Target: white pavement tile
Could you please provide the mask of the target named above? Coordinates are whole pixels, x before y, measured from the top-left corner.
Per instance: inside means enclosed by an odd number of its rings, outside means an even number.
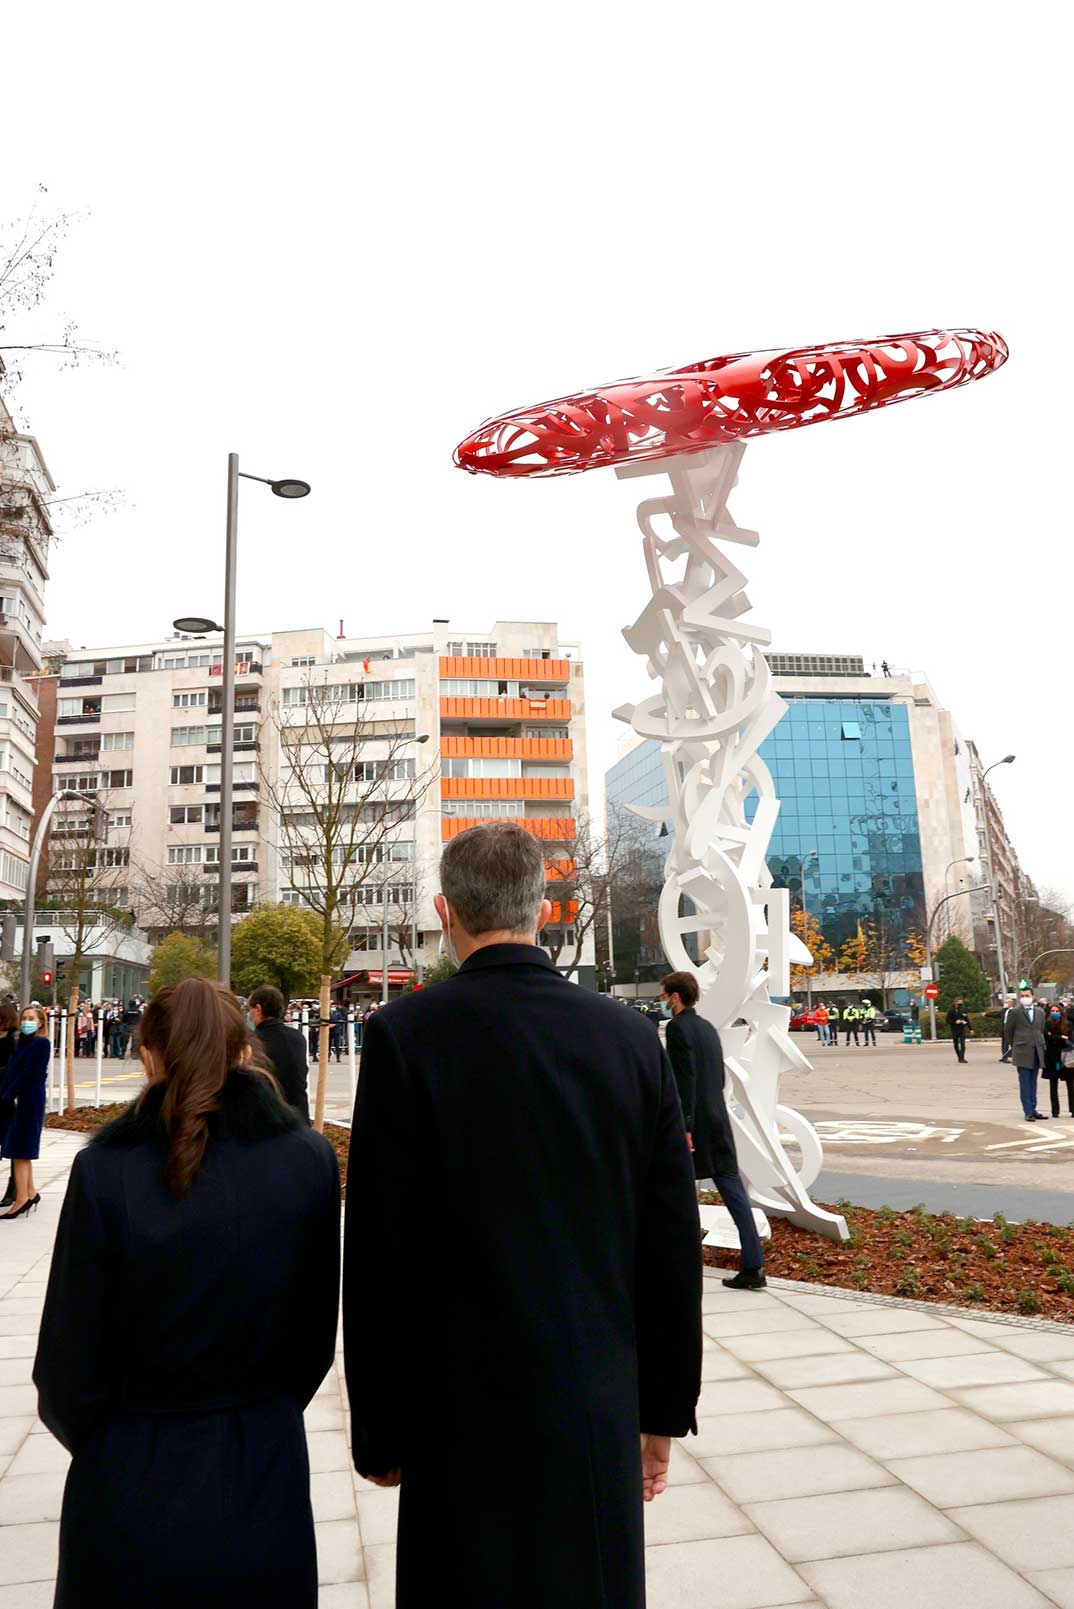
[[[832,1297],[810,1293],[780,1291],[776,1293],[784,1304],[805,1313],[814,1314],[830,1313],[835,1314],[842,1312],[859,1313],[865,1310],[873,1310],[868,1304],[848,1298]]]
[[[354,1487],[349,1471],[344,1470],[311,1474],[310,1488],[314,1518],[317,1523],[342,1520],[346,1519],[353,1523],[356,1515]]]
[[[37,1389],[31,1384],[12,1386],[0,1386],[0,1418],[36,1413],[37,1405]]]
[[[703,1383],[696,1410],[698,1418],[724,1414],[743,1414],[768,1410],[777,1410],[785,1406],[785,1400],[777,1389],[764,1381],[750,1379],[746,1380],[718,1381]]]
[[[894,1460],[887,1464],[893,1475],[940,1508],[1005,1501],[1074,1492],[1074,1471],[1030,1448],[1017,1446]]]
[[[18,1450],[26,1436],[30,1433],[33,1420],[32,1415],[22,1415],[0,1419],[0,1455],[14,1454]]]
[[[804,1451],[798,1448],[765,1452],[741,1453],[734,1456],[709,1458],[704,1461],[704,1468],[737,1503],[749,1503],[894,1484],[894,1477],[859,1450],[833,1442],[812,1447]]]
[[[54,1601],[55,1581],[51,1579],[30,1583],[22,1583],[16,1586],[0,1586],[0,1609],[52,1609]]]
[[[40,1315],[36,1313],[9,1314],[5,1311],[0,1311],[0,1336],[36,1336],[40,1326]]]
[[[57,1572],[59,1526],[55,1523],[17,1525],[0,1534],[0,1585],[54,1580]]]
[[[1074,1568],[1031,1572],[1026,1578],[1046,1596],[1050,1604],[1058,1605],[1058,1609],[1074,1609]]]
[[[812,1330],[816,1327],[810,1317],[781,1306],[764,1310],[754,1310],[746,1309],[702,1315],[702,1325],[704,1332],[716,1340],[729,1336],[799,1330]]]
[[[892,1549],[920,1547],[963,1539],[956,1525],[916,1494],[898,1486],[750,1504],[744,1508],[747,1515],[783,1556],[793,1563]]]
[[[955,1407],[950,1407],[941,1412],[919,1412],[833,1421],[831,1429],[875,1458],[888,1459],[1015,1445],[1014,1438],[988,1421]]]
[[[9,1473],[13,1476],[17,1475],[49,1473],[59,1471],[65,1474],[70,1462],[70,1455],[64,1447],[51,1436],[28,1435],[9,1466]]]
[[[755,1292],[727,1290],[719,1283],[706,1281],[702,1295],[702,1313],[742,1311],[760,1312],[781,1310],[784,1305],[778,1297],[763,1291]]]
[[[753,1528],[740,1509],[710,1481],[703,1485],[689,1484],[671,1487],[644,1507],[645,1536],[647,1545],[666,1544],[726,1537],[751,1533]]]
[[[713,1342],[711,1348],[702,1353],[702,1381],[751,1378],[751,1372],[744,1364]]]
[[[33,1361],[32,1357],[15,1357],[11,1358],[0,1358],[0,1386],[21,1385],[32,1385],[31,1373]]]
[[[1074,1361],[1056,1360],[1050,1360],[1048,1364],[1049,1370],[1054,1374],[1069,1381],[1074,1379]]]
[[[687,1452],[682,1443],[678,1441],[672,1441],[668,1478],[669,1485],[703,1482],[708,1480],[709,1476],[699,1462]]]
[[[3,1312],[8,1315],[36,1315],[40,1320],[43,1304],[43,1296],[40,1300],[36,1297],[29,1298],[24,1295],[21,1288],[17,1286],[3,1298]]]
[[[684,1439],[684,1445],[691,1456],[698,1459],[747,1452],[803,1447],[835,1441],[833,1430],[796,1408],[784,1407],[775,1411],[741,1414],[727,1414],[698,1422],[698,1434]]]
[[[1055,1332],[1037,1331],[992,1325],[994,1344],[1006,1351],[1032,1361],[1048,1364],[1059,1361],[1074,1360],[1074,1337]]]
[[[320,1586],[318,1596],[318,1609],[369,1609],[370,1602],[366,1584],[362,1582],[351,1582],[343,1584]]]
[[[983,1339],[953,1327],[940,1330],[908,1331],[891,1334],[859,1337],[855,1344],[863,1351],[880,1359],[901,1364],[904,1360],[937,1358],[985,1353],[995,1350]]]
[[[1059,1496],[958,1508],[950,1511],[951,1518],[1012,1568],[1021,1572],[1074,1567],[1074,1496]]]
[[[373,1487],[368,1490],[359,1491],[356,1496],[358,1519],[362,1546],[366,1549],[383,1544],[394,1544],[396,1538],[400,1492],[400,1488],[379,1488]]]
[[[917,1609],[945,1609],[972,1604],[975,1609],[1049,1609],[1048,1600],[975,1543],[954,1543],[948,1545],[878,1553],[803,1565],[800,1572],[822,1597],[829,1609],[904,1609],[909,1602]]]
[[[803,1408],[826,1421],[944,1409],[950,1405],[947,1399],[917,1381],[897,1378],[856,1384],[808,1387],[789,1391],[788,1395]]]
[[[343,1429],[343,1412],[339,1403],[328,1398],[315,1397],[305,1411],[304,1417],[307,1433],[312,1431],[339,1430]]]
[[[395,1543],[364,1548],[366,1579],[370,1609],[395,1609],[396,1600],[395,1585]]]
[[[0,1483],[0,1527],[56,1520],[60,1518],[66,1473],[61,1470],[17,1475],[9,1473]]]
[[[899,1378],[896,1370],[882,1361],[856,1352],[759,1361],[754,1364],[755,1370],[778,1388],[785,1390],[815,1385],[830,1385]]]
[[[1059,1416],[1054,1419],[1038,1419],[1008,1422],[1004,1428],[1022,1442],[1052,1457],[1074,1466],[1074,1417]]]
[[[731,1609],[772,1609],[776,1606],[814,1602],[813,1595],[796,1571],[792,1570],[762,1537],[750,1536],[653,1546],[646,1551],[647,1609]],[[391,1609],[387,1599],[382,1609]],[[374,1598],[373,1609],[381,1608]]]
[[[829,1316],[819,1312],[812,1316],[838,1334],[851,1338],[876,1334],[892,1334],[906,1331],[944,1328],[944,1320],[931,1314],[910,1309],[865,1307],[862,1311],[851,1313],[840,1313]]]
[[[956,1390],[952,1393],[962,1405],[989,1418],[1003,1422],[1008,1420],[1074,1414],[1074,1383],[1048,1378],[1043,1380]]]
[[[1005,1352],[992,1350],[992,1352],[942,1358],[904,1360],[900,1365],[903,1372],[927,1385],[943,1390],[1048,1379],[1047,1375],[1033,1363]]]
[[[856,1348],[850,1341],[821,1326],[815,1326],[809,1330],[796,1330],[757,1335],[744,1335],[725,1338],[722,1344],[726,1351],[739,1359],[752,1363],[774,1359],[855,1352]]]
[[[353,1519],[315,1524],[319,1583],[326,1584],[359,1581],[365,1577],[357,1527]]]
[[[350,1471],[353,1467],[351,1455],[346,1436],[341,1430],[307,1431],[307,1442],[311,1472],[322,1472],[338,1470]]]

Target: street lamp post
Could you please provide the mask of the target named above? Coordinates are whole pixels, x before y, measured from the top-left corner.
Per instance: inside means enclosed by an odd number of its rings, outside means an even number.
[[[24,925],[20,985],[20,1005],[29,1004],[31,984],[31,951],[35,912],[36,882],[45,835],[56,808],[62,800],[78,800],[89,805],[97,815],[97,835],[102,836],[99,823],[104,809],[94,797],[75,790],[60,789],[55,792],[44,809],[34,837],[28,871],[28,879],[24,910]]]
[[[1007,982],[1003,957],[1002,936],[998,904],[997,889],[988,808],[988,797],[985,781],[990,771],[998,766],[1013,763],[1016,755],[1010,754],[999,761],[995,762],[982,772],[982,801],[984,816],[986,848],[991,896],[991,907],[996,938],[997,960],[1000,984],[1001,1000],[1005,1002],[1007,995]]]
[[[239,471],[239,454],[230,452],[228,459],[225,566],[224,622],[222,627],[210,619],[202,617],[181,617],[172,622],[176,631],[199,634],[209,631],[223,631],[219,870],[220,880],[218,911],[218,980],[226,986],[230,985],[231,943],[233,769],[236,624],[238,480],[245,477],[269,485],[274,495],[290,500],[308,496],[311,489],[308,483],[294,478],[271,480]]]
[[[806,904],[805,881],[805,870],[806,864],[810,858],[818,858],[818,849],[811,849],[803,858],[801,864],[801,890],[800,894],[803,917],[803,929],[807,928],[808,913]],[[812,1012],[812,992],[811,967],[807,972],[806,978],[807,996],[807,1011]]]

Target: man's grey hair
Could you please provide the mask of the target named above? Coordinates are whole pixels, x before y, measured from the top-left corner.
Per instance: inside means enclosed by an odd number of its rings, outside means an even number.
[[[467,932],[476,937],[488,932],[535,933],[546,886],[545,858],[536,837],[517,825],[504,822],[484,824],[468,829],[449,842],[440,861],[440,888]]]

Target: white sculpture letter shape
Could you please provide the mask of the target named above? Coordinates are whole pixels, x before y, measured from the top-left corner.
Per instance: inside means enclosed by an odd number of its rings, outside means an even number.
[[[774,1004],[769,995],[790,995],[790,963],[809,964],[810,954],[790,929],[789,891],[773,888],[766,857],[779,810],[772,779],[757,750],[785,712],[762,650],[771,633],[744,620],[750,609],[743,574],[718,544],[757,545],[757,533],[738,527],[725,509],[745,447],[737,443],[701,452],[616,467],[618,478],[668,475],[672,494],[643,501],[637,510],[653,597],[624,638],[643,656],[661,691],[615,713],[644,738],[661,741],[669,807],[634,807],[646,819],[670,821],[674,831],[659,908],[661,941],[672,969],[696,971],[701,991],[699,1010],[720,1032],[728,1074],[728,1101],[742,1176],[754,1206],[834,1239],[849,1237],[844,1219],[813,1204],[807,1191],[820,1172],[823,1152],[817,1132],[801,1114],[777,1103],[782,1072],[810,1072],[810,1064],[789,1036],[790,1007]],[[704,962],[697,970],[682,941],[688,932],[707,942]],[[781,1134],[791,1134],[802,1152],[797,1171],[785,1151]],[[685,558],[685,572],[675,581],[664,573]],[[671,524],[666,535],[653,529],[660,517]]]

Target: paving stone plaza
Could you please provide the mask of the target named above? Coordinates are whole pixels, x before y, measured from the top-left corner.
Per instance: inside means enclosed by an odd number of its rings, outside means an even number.
[[[1074,1609],[1074,1327],[1009,1320],[773,1282],[766,1293],[728,1292],[707,1269],[703,1305],[705,1352],[698,1435],[675,1445],[670,1488],[646,1510],[650,1609],[769,1609],[793,1603],[838,1609],[952,1609]],[[44,1609],[51,1605],[66,1454],[37,1420],[31,1367],[56,1223],[78,1136],[46,1130],[38,1176],[43,1203],[28,1221],[9,1226],[0,1253],[0,1609]],[[307,1413],[322,1604],[328,1609],[390,1609],[394,1602],[394,1539],[397,1493],[372,1487],[353,1472],[349,1450],[340,1356]],[[429,1390],[435,1390],[435,1336],[431,1336]]]

